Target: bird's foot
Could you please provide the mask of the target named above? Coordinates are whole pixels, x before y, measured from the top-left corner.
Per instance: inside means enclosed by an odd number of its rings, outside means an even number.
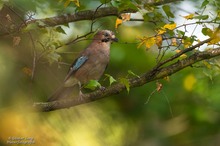
[[[106,88],[107,87],[101,86],[98,88],[102,91],[104,91]]]
[[[78,102],[79,101],[84,101],[83,94],[80,89],[79,94]]]

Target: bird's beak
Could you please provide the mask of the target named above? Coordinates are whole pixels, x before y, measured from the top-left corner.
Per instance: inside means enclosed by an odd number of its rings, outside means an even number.
[[[118,42],[118,40],[119,39],[115,38],[110,39],[115,42]]]
[[[111,37],[111,41],[114,42],[118,42],[118,39],[114,36],[116,35],[112,35]]]

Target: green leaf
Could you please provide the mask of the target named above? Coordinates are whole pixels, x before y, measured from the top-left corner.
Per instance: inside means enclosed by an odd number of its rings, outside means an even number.
[[[120,84],[121,82],[124,86],[125,85],[127,91],[129,94],[130,88],[129,80],[126,78],[119,78]]]
[[[52,64],[54,62],[58,62],[60,59],[61,58],[60,54],[59,54],[53,50],[53,51],[50,52],[47,56],[47,58],[50,64]]]
[[[139,76],[130,70],[128,70],[128,74],[129,74],[136,77],[140,78],[140,76]]]
[[[110,87],[112,83],[117,82],[111,75],[107,74],[104,75],[107,76],[109,79],[109,81]]]
[[[101,86],[101,84],[96,80],[90,80],[87,84],[82,87],[89,89],[94,90],[98,87],[99,89]]]
[[[170,6],[169,5],[165,5],[161,8],[163,8],[163,10],[167,16],[169,19],[169,17],[174,18],[174,16],[170,9]]]
[[[177,33],[179,37],[181,37],[185,35],[185,32],[180,30],[177,30]]]
[[[111,0],[111,5],[118,8],[120,5],[121,4],[120,1],[113,0],[112,2]]]
[[[204,28],[203,27],[202,32],[205,36],[210,36],[210,38],[213,34],[213,31],[209,28]]]
[[[31,30],[39,28],[37,23],[30,23],[32,24],[28,24],[27,27],[26,27],[21,31],[23,32],[27,32]]]
[[[118,8],[119,12],[121,12],[128,9],[136,10],[137,11],[138,10],[137,6],[136,6],[130,1],[125,0],[123,1],[119,1],[121,2],[119,6],[119,10]]]
[[[57,32],[64,34],[66,34],[66,33],[61,26],[58,26],[56,29]]]
[[[205,7],[208,3],[209,5],[209,0],[204,0],[201,6],[201,8]]]
[[[104,4],[111,2],[111,0],[100,0],[101,3]]]
[[[192,18],[202,20],[207,20],[209,17],[209,15],[198,15],[200,16],[195,16]]]

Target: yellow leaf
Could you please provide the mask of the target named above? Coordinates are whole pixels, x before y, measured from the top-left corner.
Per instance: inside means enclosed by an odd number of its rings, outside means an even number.
[[[65,9],[70,3],[70,0],[66,0],[64,4]]]
[[[163,36],[160,35],[156,36],[156,45],[159,47],[161,47],[162,43],[162,37]]]
[[[66,0],[64,4],[64,7],[66,7],[71,3],[69,2],[73,2],[77,7],[80,7],[79,0]]]
[[[219,30],[214,33],[212,38],[214,38],[209,42],[208,43],[209,45],[216,44],[220,42],[220,31]]]
[[[162,27],[165,29],[167,29],[172,30],[176,28],[176,23],[171,23],[173,24],[167,24]]]
[[[33,75],[32,74],[32,70],[30,68],[26,67],[25,66],[22,70],[24,74],[28,75],[29,76]]]
[[[186,19],[189,20],[189,19],[193,19],[194,15],[195,14],[190,14],[186,16],[182,16]]]
[[[188,56],[186,54],[182,54],[181,56],[180,54],[180,58],[186,58]],[[181,52],[181,50],[175,50],[176,54],[177,53]]]
[[[187,39],[182,40],[183,45],[184,43],[184,48],[187,48],[191,46],[192,44],[192,43],[189,39],[185,38]]]
[[[121,14],[121,19],[122,17],[123,22],[131,20],[130,19],[131,14],[126,13],[122,13],[124,14]]]
[[[165,29],[159,29],[157,32],[158,35],[164,34],[166,31]]]
[[[115,28],[117,29],[120,24],[122,24],[122,22],[125,22],[130,20],[130,18],[131,14],[123,13],[122,15],[121,13],[121,18],[122,19],[118,18],[116,20]]]
[[[171,23],[173,24],[166,24],[157,31],[157,34],[160,35],[165,33],[166,31],[166,29],[171,30],[175,29],[176,27],[176,23]]]
[[[172,44],[170,45],[177,46],[177,43],[176,38],[172,38],[171,43]]]
[[[168,82],[170,81],[170,80],[169,76],[165,76],[167,77],[162,78]]]
[[[203,61],[203,64],[209,69],[211,69],[211,67],[210,63],[206,62],[208,61]]]
[[[120,24],[122,24],[123,20],[118,18],[116,20],[115,28],[117,29]]]
[[[151,38],[147,38],[145,41],[145,45],[147,49],[148,49],[156,43],[155,37],[149,37]]]
[[[183,83],[185,89],[189,91],[193,91],[192,90],[194,86],[197,81],[194,75],[192,74],[190,74],[186,76]]]
[[[79,0],[75,0],[74,2],[77,7],[81,7],[80,6]]]

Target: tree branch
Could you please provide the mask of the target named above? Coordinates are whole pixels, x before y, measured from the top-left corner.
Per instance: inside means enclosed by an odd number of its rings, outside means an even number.
[[[100,8],[97,10],[90,10],[80,11],[76,13],[70,14],[66,14],[58,16],[42,19],[36,19],[28,21],[27,24],[35,23],[38,24],[39,27],[50,27],[58,25],[67,24],[67,23],[79,21],[84,20],[93,20],[99,18],[110,16],[117,16],[117,17],[122,13],[134,13],[138,11],[133,9],[122,10],[124,11],[119,11],[118,8],[114,7],[103,7],[105,8]],[[43,23],[45,25],[41,26],[43,25],[39,25]]]
[[[149,82],[156,80],[161,79],[167,76],[169,76],[177,72],[202,60],[209,59],[218,56],[220,56],[220,47],[215,49],[209,50],[202,52],[197,52],[190,56],[184,59],[176,61],[176,62],[168,66],[156,69],[157,70],[153,69],[152,70],[144,74],[138,78],[133,78],[129,79],[130,88],[141,86]],[[41,111],[45,112],[52,111],[60,109],[72,107],[78,105],[87,103],[101,99],[109,96],[118,94],[125,90],[126,90],[126,88],[123,84],[119,83],[106,88],[103,92],[103,90],[99,90],[86,94],[83,95],[83,101],[81,101],[76,99],[72,100],[72,99],[68,100],[64,100],[49,102],[37,102],[33,104],[32,108],[37,111]]]

